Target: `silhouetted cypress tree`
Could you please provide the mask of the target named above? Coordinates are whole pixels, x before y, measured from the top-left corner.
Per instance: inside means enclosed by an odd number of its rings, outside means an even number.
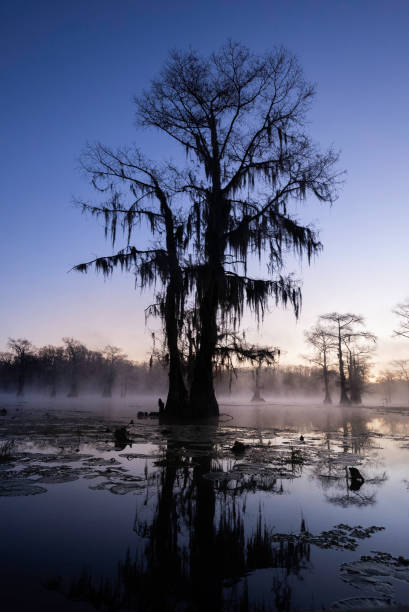
[[[186,390],[181,375],[178,341],[183,323],[183,303],[191,295],[197,318],[197,346],[190,391],[190,412],[193,417],[218,415],[218,407],[213,386],[214,360],[218,339],[218,326],[228,324],[237,329],[245,306],[261,319],[270,300],[292,306],[297,317],[301,303],[301,290],[291,276],[283,276],[284,255],[290,251],[309,259],[321,249],[316,233],[309,227],[301,224],[287,212],[291,201],[304,201],[309,194],[324,202],[333,202],[338,178],[333,168],[338,156],[331,150],[321,154],[304,129],[306,115],[314,90],[306,83],[296,59],[283,49],[255,57],[244,45],[228,42],[220,51],[205,59],[193,51],[172,53],[159,78],[153,81],[150,89],[135,100],[139,125],[158,129],[186,151],[186,164],[162,167],[145,162],[138,151],[113,151],[99,145],[88,152],[88,161],[84,165],[96,188],[108,193],[108,202],[100,207],[83,203],[84,209],[105,217],[106,227],[115,242],[117,219],[128,232],[128,247],[111,256],[76,267],[84,272],[93,262],[103,273],[110,273],[117,264],[128,270],[133,267],[142,286],[152,285],[159,278],[163,288],[153,310],[163,317],[169,352],[170,385],[167,410],[172,413],[174,388],[180,413],[188,414]],[[129,244],[133,226],[146,219],[154,237],[163,239],[160,249],[140,251]],[[247,274],[248,259],[255,254],[266,266],[266,274],[258,279]],[[121,186],[130,186],[132,202],[125,204]],[[146,198],[157,200],[158,208],[145,207]]]

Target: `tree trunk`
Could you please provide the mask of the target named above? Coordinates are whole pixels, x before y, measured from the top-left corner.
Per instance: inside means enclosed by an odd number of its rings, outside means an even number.
[[[353,398],[351,396],[351,403],[358,405],[362,404],[362,399],[361,392],[359,391],[357,391]]]
[[[229,204],[222,194],[221,185],[221,173],[217,132],[217,122],[212,112],[209,121],[211,130],[212,150],[212,156],[209,160],[209,167],[212,177],[212,190],[207,195],[207,226],[205,234],[205,250],[206,262],[203,283],[198,292],[200,302],[200,319],[201,323],[199,351],[195,365],[190,397],[192,413],[200,417],[219,416],[219,409],[214,389],[213,362],[217,341],[217,316],[221,298],[224,281],[224,269],[223,262],[226,244],[225,232],[227,227],[229,212]]]
[[[17,393],[16,392],[17,397],[22,397],[24,396],[25,376],[24,371],[20,371],[18,376]]]
[[[181,357],[178,344],[179,332],[179,323],[178,316],[182,317],[180,310],[183,306],[183,280],[179,264],[175,234],[174,222],[172,212],[168,205],[165,194],[158,188],[157,194],[161,202],[161,209],[165,219],[166,237],[166,244],[169,263],[169,283],[166,290],[165,319],[166,336],[169,355],[169,383],[168,394],[165,408],[162,418],[190,418],[190,408],[188,402],[188,396],[183,376]]]
[[[114,382],[115,376],[113,369],[113,365],[111,365],[111,367],[109,371],[108,371],[106,375],[106,379],[104,383],[102,396],[106,398],[111,398],[112,396],[112,390]]]
[[[121,383],[121,389],[120,394],[121,398],[125,398],[127,396],[127,392],[128,384],[126,377],[125,377],[123,381]]]
[[[78,397],[78,390],[76,385],[72,385],[68,394],[67,395],[68,398]]]
[[[78,397],[78,387],[76,379],[76,377],[73,379],[72,379],[69,392],[66,396],[70,398],[74,397]]]
[[[338,336],[338,355],[339,363],[340,385],[340,404],[350,404],[350,400],[347,393],[346,377],[345,376],[343,359],[342,350],[342,344],[340,328],[339,326],[338,331],[339,331]]]
[[[212,188],[207,193],[205,217],[207,217],[204,252],[205,256],[205,268],[204,277],[198,288],[198,293],[200,301],[200,319],[201,323],[199,351],[195,365],[190,397],[190,401],[193,414],[202,417],[219,416],[219,409],[214,390],[213,361],[218,337],[217,317],[225,281],[224,260],[226,245],[226,239],[225,235],[228,225],[230,206],[221,189],[221,172],[219,144],[217,130],[217,121],[211,109],[209,119],[209,123],[211,139],[211,155],[206,159],[207,169],[212,179]]]
[[[193,418],[198,418],[219,416],[219,408],[214,389],[213,364],[213,359],[217,341],[217,325],[218,289],[217,275],[211,271],[215,268],[209,266],[203,286],[200,294],[202,297],[200,307],[200,318],[201,324],[199,342],[199,349],[196,358],[193,371],[193,378],[190,393],[190,404]]]
[[[349,359],[349,369],[348,367],[349,376],[350,403],[355,404],[362,404],[362,394],[361,396],[362,385],[361,374],[359,364],[356,359],[354,355],[350,352]]]
[[[362,404],[362,396],[361,391],[362,383],[360,373],[356,371],[354,367],[352,369],[352,376],[350,386],[350,399],[351,403],[356,404]]]
[[[57,387],[55,378],[53,377],[51,384],[50,397],[56,397],[57,393]]]
[[[324,372],[324,382],[325,396],[323,402],[325,404],[332,404],[332,400],[329,389],[328,372],[326,369]]]
[[[324,384],[325,396],[323,402],[325,404],[330,404],[333,402],[332,401],[329,389],[329,380],[328,369],[327,365],[326,354],[324,353],[323,374]]]
[[[167,290],[165,322],[168,348],[169,350],[169,385],[165,411],[165,416],[176,418],[188,418],[190,415],[190,408],[188,404],[188,397],[186,388],[183,377],[181,359],[178,344],[178,334],[175,304],[176,296],[172,281],[168,286]]]
[[[261,365],[258,365],[256,369],[255,370],[255,384],[254,393],[251,401],[254,402],[264,402],[265,400],[261,396],[260,375]]]
[[[213,358],[217,341],[217,309],[218,305],[217,276],[211,273],[211,267],[207,272],[206,278],[203,289],[201,292],[202,298],[200,306],[200,319],[201,323],[200,336],[200,344],[198,353],[194,365],[193,378],[190,395],[190,403],[192,416],[196,418],[218,416],[219,414],[219,409],[214,389],[213,370]]]
[[[70,389],[67,395],[70,398],[78,396],[78,366],[76,354],[72,354],[71,361],[71,372]]]

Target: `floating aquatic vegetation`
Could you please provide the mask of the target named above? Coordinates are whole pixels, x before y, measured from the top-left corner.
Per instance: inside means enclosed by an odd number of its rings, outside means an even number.
[[[120,457],[124,457],[128,460],[139,459],[158,459],[163,457],[160,454],[153,452],[149,453],[128,453],[119,455]]]
[[[349,491],[345,494],[325,495],[326,500],[330,503],[339,506],[343,508],[354,507],[360,507],[371,506],[376,503],[376,493],[364,494],[357,491]]]
[[[81,470],[64,465],[49,467],[37,466],[29,466],[19,471],[19,476],[27,478],[34,477],[36,479],[32,481],[38,484],[38,482],[50,484],[56,484],[74,481],[78,479],[81,474]]]
[[[402,557],[396,557],[384,552],[373,551],[372,555],[365,555],[360,557],[360,560],[342,564],[340,569],[340,573],[342,580],[351,586],[361,589],[365,589],[370,588],[386,596],[390,596],[394,593],[393,580],[403,581],[409,583],[409,559]]]
[[[356,526],[350,526],[346,524],[339,524],[334,526],[331,530],[324,531],[317,535],[313,534],[302,528],[298,534],[289,534],[273,533],[271,537],[273,542],[286,542],[290,541],[294,543],[308,543],[323,549],[352,550],[356,550],[359,544],[358,540],[366,539],[378,532],[384,530],[384,527],[372,526],[365,528],[360,525]]]
[[[20,458],[22,459],[24,458],[30,461],[37,463],[69,463],[76,462],[82,460],[91,458],[93,456],[88,454],[72,453],[61,452],[59,453],[26,453]]]
[[[246,492],[266,491],[277,494],[284,494],[285,492],[281,479],[275,472],[268,472],[268,470],[263,470],[259,473],[248,474],[241,471],[233,471],[229,472],[217,471],[210,472],[204,475],[204,478],[213,481],[215,490],[240,494]]]
[[[99,490],[108,491],[115,494],[124,495],[131,492],[137,492],[146,487],[146,479],[141,477],[125,474],[122,472],[111,470],[102,474],[110,479],[89,487],[92,490]]]
[[[87,479],[72,488],[72,495],[90,505],[104,503],[105,492],[116,496],[115,506],[135,505],[135,527],[129,526],[132,561],[122,564],[124,581],[135,577],[135,584],[121,582],[120,587],[130,588],[129,596],[139,598],[138,589],[149,599],[159,583],[158,568],[165,578],[164,601],[173,609],[187,609],[186,592],[190,595],[203,576],[204,591],[215,576],[225,599],[243,594],[247,578],[249,590],[244,609],[253,609],[266,594],[253,592],[264,581],[268,581],[265,610],[310,609],[329,609],[334,584],[341,600],[333,604],[333,610],[348,610],[364,606],[383,607],[393,601],[394,593],[378,590],[357,592],[353,598],[348,583],[342,585],[333,566],[361,556],[360,545],[382,528],[353,525],[366,519],[356,516],[366,513],[344,508],[375,504],[379,486],[387,480],[386,468],[394,476],[395,463],[382,464],[391,448],[404,462],[406,450],[398,450],[409,438],[385,436],[385,450],[378,454],[378,434],[346,435],[328,422],[328,430],[316,431],[304,424],[302,428],[234,427],[230,423],[208,426],[161,426],[156,422],[139,422],[126,428],[134,446],[118,453],[114,447],[113,431],[129,423],[129,418],[106,419],[95,415],[62,411],[56,420],[42,416],[40,426],[33,415],[11,421],[11,414],[0,419],[0,438],[17,439],[12,461],[0,465],[0,481],[8,495],[38,494],[55,484]],[[95,566],[94,586],[96,597],[103,597],[104,583],[107,576],[115,588],[116,558],[111,570]],[[358,467],[366,481],[359,491],[351,491],[346,480],[345,466]],[[305,527],[289,533],[299,512],[311,518],[316,509],[313,523],[318,525],[312,534]],[[393,481],[378,492],[380,500],[392,493],[400,503],[405,500],[404,484],[395,487]],[[396,544],[396,529],[388,515],[388,533],[377,540]],[[328,580],[322,602],[310,594],[324,578]],[[26,499],[27,504],[54,504],[58,494],[42,499]],[[247,446],[243,455],[235,457],[231,449],[236,439]],[[257,504],[261,506],[263,524],[259,531],[254,530]],[[136,609],[126,599],[114,602],[118,609]],[[229,522],[220,520],[227,507],[238,518]],[[98,521],[105,527],[105,507],[93,526],[98,533]],[[285,578],[277,592],[271,589],[276,576]],[[383,524],[383,518],[375,518],[376,509],[371,510],[371,523]],[[292,608],[286,600],[287,587],[293,589]],[[180,579],[180,594],[174,599],[175,578]],[[22,502],[17,498],[2,503],[9,508]],[[300,580],[307,596],[300,604]],[[327,558],[329,562],[322,575],[316,576]],[[71,492],[61,484],[62,497]],[[134,572],[135,558],[143,564]],[[147,600],[140,600],[140,609],[146,609]],[[388,503],[392,515],[396,504]],[[385,504],[379,504],[379,511],[384,512]],[[400,518],[405,517],[405,507],[400,512]],[[331,508],[327,502],[338,505]]]
[[[13,439],[7,439],[9,440],[2,441],[0,444],[0,462],[7,462],[11,460],[12,458],[12,454],[15,447],[15,440]]]
[[[368,597],[358,597],[356,598],[350,598],[344,599],[334,603],[330,606],[329,610],[371,610],[390,608],[394,604],[390,598]]]
[[[48,490],[43,487],[36,485],[33,481],[29,480],[19,479],[14,480],[4,480],[0,481],[0,497],[7,497],[24,496],[35,495],[44,493]]]
[[[54,474],[45,475],[34,481],[39,482],[46,484],[61,484],[78,480],[80,476],[76,474],[72,473],[64,473],[58,472]]]
[[[144,484],[136,481],[129,483],[118,483],[114,481],[106,481],[93,486],[88,487],[93,490],[97,490],[108,491],[114,494],[120,495],[124,495],[128,493],[132,493],[139,492],[144,488]]]
[[[100,457],[91,457],[89,458],[84,460],[84,464],[88,465],[97,466],[105,466],[120,465],[120,462],[118,461],[113,457],[109,459],[104,458]]]

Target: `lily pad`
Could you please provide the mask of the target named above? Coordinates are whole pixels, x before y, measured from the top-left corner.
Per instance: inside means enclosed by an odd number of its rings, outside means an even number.
[[[34,482],[29,480],[17,479],[19,480],[6,480],[0,482],[0,497],[9,497],[24,496],[35,495],[48,492],[45,488],[32,483]]]
[[[338,601],[331,605],[330,610],[368,610],[390,608],[392,604],[391,600],[382,598],[372,597],[363,597],[361,598],[350,598]]]

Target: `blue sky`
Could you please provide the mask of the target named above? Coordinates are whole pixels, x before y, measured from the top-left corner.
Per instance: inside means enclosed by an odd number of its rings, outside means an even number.
[[[28,337],[34,344],[59,343],[62,336],[75,336],[94,348],[109,343],[121,345],[132,358],[143,359],[150,346],[150,333],[145,329],[144,310],[151,300],[135,290],[132,277],[118,274],[110,280],[67,272],[74,264],[111,251],[105,242],[101,226],[81,214],[72,204],[73,196],[89,196],[88,184],[78,169],[78,158],[86,142],[100,141],[113,146],[136,142],[152,157],[167,158],[172,152],[151,133],[135,131],[132,96],[139,93],[159,71],[170,48],[192,46],[205,53],[215,50],[229,37],[247,44],[256,53],[281,44],[297,55],[307,78],[317,84],[317,94],[311,114],[310,132],[324,148],[332,144],[341,151],[340,167],[348,172],[339,200],[330,208],[309,201],[298,213],[304,221],[312,221],[320,230],[325,252],[309,267],[289,261],[289,268],[303,279],[304,310],[297,324],[290,312],[271,310],[260,333],[263,343],[279,344],[286,352],[285,361],[299,361],[304,329],[313,324],[318,314],[334,310],[356,312],[366,316],[368,327],[379,335],[378,367],[388,360],[409,354],[409,344],[390,338],[395,321],[390,309],[409,295],[409,205],[409,4],[407,0],[226,0],[122,1],[89,0],[85,1],[3,0],[0,10],[0,75],[1,166],[2,172],[0,246],[1,263],[0,350],[4,350],[8,337]],[[256,324],[248,317],[243,324],[257,338]]]

